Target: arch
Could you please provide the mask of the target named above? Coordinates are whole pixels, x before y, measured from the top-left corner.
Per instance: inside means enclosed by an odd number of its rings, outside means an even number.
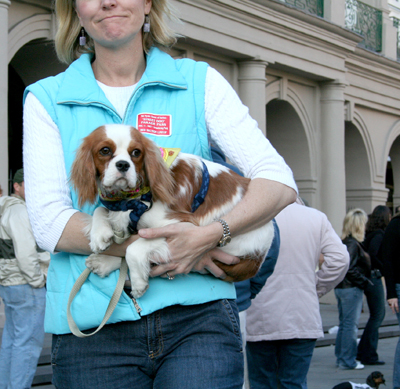
[[[267,86],[266,91],[266,104],[275,99],[286,101],[292,106],[298,116],[304,130],[306,138],[308,143],[309,153],[311,163],[310,167],[311,169],[310,173],[313,178],[316,179],[318,173],[316,160],[317,152],[317,146],[314,127],[311,119],[305,106],[295,90],[285,83],[285,92],[283,97],[282,88],[282,84],[281,80],[277,80]]]
[[[383,154],[380,159],[381,165],[383,161],[386,162],[386,158],[390,155],[390,151],[397,138],[400,136],[400,119],[396,121],[395,121],[392,126],[389,130],[386,136],[383,150]]]
[[[41,39],[52,40],[53,24],[53,19],[51,14],[38,14],[23,20],[12,28],[8,35],[8,63],[10,62],[19,49],[32,40]]]
[[[353,115],[353,119],[352,123],[357,129],[363,141],[368,159],[369,172],[370,176],[370,182],[379,181],[377,178],[379,175],[380,168],[379,170],[376,163],[375,153],[374,149],[368,128],[365,121],[362,116],[361,113],[355,110]],[[384,176],[384,170],[382,170],[380,176]]]
[[[347,208],[362,207],[366,212],[370,212],[377,205],[386,204],[388,192],[385,186],[385,180],[386,162],[383,168],[376,160],[375,156],[376,152],[373,146],[368,127],[360,111],[354,110],[353,121],[345,123],[345,162],[346,184],[346,192]]]
[[[281,81],[272,83],[266,88],[267,114],[267,136],[273,145],[286,161],[293,171],[295,179],[299,189],[300,195],[312,205],[315,206],[317,201],[316,195],[317,189],[317,165],[315,159],[316,148],[315,145],[315,138],[311,121],[305,106],[299,98],[295,90],[289,87],[285,83],[285,98],[281,99]]]
[[[392,126],[386,136],[384,149],[380,159],[382,163],[387,161],[388,157],[390,157],[393,174],[393,205],[396,206],[400,205],[400,140],[400,120],[396,120]]]

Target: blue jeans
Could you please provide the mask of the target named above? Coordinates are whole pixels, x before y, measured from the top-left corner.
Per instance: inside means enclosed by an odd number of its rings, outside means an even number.
[[[396,388],[400,388],[400,337],[396,347],[396,348],[394,360],[393,377],[393,387]],[[396,291],[399,302],[400,302],[400,284],[396,284]],[[400,314],[398,311],[397,316],[400,326]]]
[[[280,389],[307,389],[307,375],[311,361],[316,341],[316,339],[288,339],[283,340],[248,342],[246,346],[250,385],[252,389],[277,389],[280,382]]]
[[[36,289],[27,284],[26,285],[8,286],[0,286],[0,296],[3,300],[5,307],[5,315],[6,319],[3,331],[0,353],[0,389],[23,389],[30,388],[35,373],[42,348],[44,339],[44,323],[45,301],[46,290],[43,288]]]
[[[357,339],[358,325],[362,307],[363,295],[363,290],[356,287],[351,287],[353,288],[335,289],[335,295],[338,301],[339,319],[339,328],[336,339],[335,349],[336,363],[339,368],[344,369],[352,369],[356,367],[357,345]]]
[[[107,325],[98,333],[88,338],[78,338],[71,334],[61,335],[53,335],[52,355],[53,375],[53,384],[59,389],[124,389],[133,387],[144,389],[223,389],[241,389],[243,384],[243,373],[244,369],[238,310],[234,300],[219,300],[199,305],[187,306],[177,305],[165,308],[132,322],[123,322]]]
[[[364,291],[368,305],[370,314],[369,319],[365,328],[358,346],[358,350],[357,359],[364,363],[373,363],[378,361],[379,359],[377,351],[379,336],[379,328],[383,321],[385,316],[385,309],[386,305],[384,289],[381,278],[377,278],[373,276],[371,280],[374,285],[369,285]]]

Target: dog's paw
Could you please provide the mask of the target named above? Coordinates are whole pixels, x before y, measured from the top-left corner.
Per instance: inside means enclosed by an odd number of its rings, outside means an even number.
[[[86,260],[86,266],[95,274],[103,278],[107,276],[112,272],[120,268],[121,264],[121,258],[117,257],[109,256],[98,254],[91,254]]]
[[[142,297],[147,290],[149,286],[149,284],[143,281],[144,282],[140,282],[136,281],[134,286],[132,283],[132,288],[131,295],[136,299]]]
[[[114,234],[112,230],[113,229],[104,229],[101,234],[91,234],[90,237],[90,247],[93,252],[97,254],[98,254],[106,250],[110,247],[113,242],[113,238]]]

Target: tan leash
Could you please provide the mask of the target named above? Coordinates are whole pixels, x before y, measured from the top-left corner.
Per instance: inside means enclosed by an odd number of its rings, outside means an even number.
[[[101,330],[111,316],[120,298],[125,282],[127,274],[128,268],[125,258],[122,258],[120,272],[116,287],[114,292],[111,298],[104,317],[102,321],[95,331],[88,334],[81,332],[75,322],[72,316],[70,308],[73,300],[90,274],[92,272],[87,268],[83,271],[76,281],[71,291],[68,302],[67,307],[67,318],[69,327],[72,333],[76,336],[82,338],[91,336],[95,334]]]

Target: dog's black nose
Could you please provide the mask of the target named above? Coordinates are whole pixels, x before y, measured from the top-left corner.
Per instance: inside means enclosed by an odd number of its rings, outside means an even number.
[[[123,161],[118,161],[116,164],[118,171],[122,173],[127,171],[128,170],[130,166],[129,162],[125,161],[121,160]]]

